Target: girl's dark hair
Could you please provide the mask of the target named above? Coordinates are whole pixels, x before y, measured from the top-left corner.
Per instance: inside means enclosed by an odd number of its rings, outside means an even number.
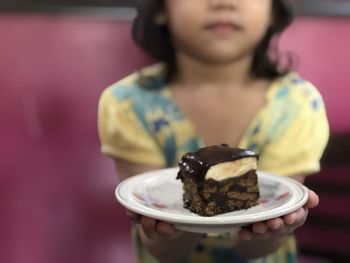
[[[176,73],[175,52],[172,43],[170,33],[166,25],[162,26],[156,25],[154,21],[155,17],[164,10],[164,0],[139,0],[137,7],[138,14],[133,23],[132,34],[135,42],[156,59],[166,63],[166,73],[169,81]],[[274,37],[280,34],[289,26],[293,19],[292,7],[284,0],[273,0],[272,13],[273,11],[273,22],[268,29],[265,35],[255,52],[251,71],[252,75],[269,79],[273,79],[286,74],[288,70],[280,68],[278,57],[278,51],[277,47],[273,41]]]

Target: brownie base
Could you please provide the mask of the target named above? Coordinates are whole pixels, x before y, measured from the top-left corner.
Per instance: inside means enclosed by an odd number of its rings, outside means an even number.
[[[250,208],[258,204],[259,193],[258,180],[256,172],[252,170],[241,176],[226,179],[222,181],[216,181],[212,179],[205,180],[203,186],[197,186],[191,179],[185,178],[183,182],[183,188],[184,192],[183,195],[184,207],[197,214],[204,216],[211,216],[223,213]]]

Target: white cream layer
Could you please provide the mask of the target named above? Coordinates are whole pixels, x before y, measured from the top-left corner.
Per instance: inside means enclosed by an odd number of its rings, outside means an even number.
[[[225,163],[220,163],[211,167],[207,172],[205,179],[213,179],[217,181],[225,180],[225,179],[233,177],[236,177],[244,174],[251,170],[256,170],[257,168],[257,159],[254,157],[245,157],[247,158],[242,158],[234,161],[224,162]]]

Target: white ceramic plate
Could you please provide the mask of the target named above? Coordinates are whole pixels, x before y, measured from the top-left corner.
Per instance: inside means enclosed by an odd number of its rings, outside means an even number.
[[[209,217],[200,216],[191,212],[183,207],[182,194],[182,185],[181,181],[176,179],[178,168],[169,168],[136,175],[121,182],[116,189],[115,193],[119,202],[128,209],[139,214],[172,223],[177,228],[185,231],[196,232],[225,232],[241,226],[281,216],[290,213],[304,205],[307,201],[308,195],[307,189],[301,184],[287,177],[276,176],[260,171],[257,172],[259,185],[260,195],[259,205],[245,210],[236,211]]]

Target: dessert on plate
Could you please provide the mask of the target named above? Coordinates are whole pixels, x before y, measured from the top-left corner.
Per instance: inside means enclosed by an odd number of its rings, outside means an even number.
[[[183,155],[179,165],[180,169],[177,176],[183,183],[183,195],[184,207],[197,214],[204,216],[210,216],[243,209],[247,209],[258,204],[259,193],[258,180],[256,172],[257,166],[258,155],[249,150],[231,147],[226,144],[204,147],[195,152],[190,152]]]

